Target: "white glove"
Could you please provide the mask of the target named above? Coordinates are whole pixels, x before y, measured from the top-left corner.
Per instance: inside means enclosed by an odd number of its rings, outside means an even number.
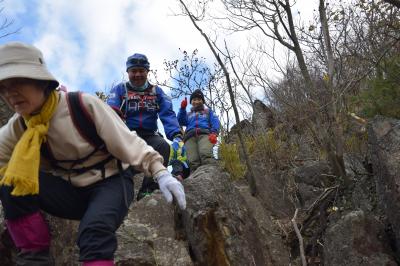
[[[172,201],[174,196],[180,208],[183,210],[186,208],[186,202],[184,190],[183,185],[167,171],[163,172],[163,173],[156,177],[158,183],[161,191],[164,197],[167,201],[169,203],[173,202]]]

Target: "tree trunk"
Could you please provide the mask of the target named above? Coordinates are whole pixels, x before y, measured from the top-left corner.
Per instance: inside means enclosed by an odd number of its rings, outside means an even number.
[[[193,16],[189,11],[187,7],[183,1],[179,0],[184,8],[196,29],[198,30],[205,39],[208,45],[219,64],[223,70],[226,80],[230,98],[234,112],[236,122],[239,126],[240,120],[239,114],[237,108],[233,91],[230,78],[229,73],[225,65],[222,61],[208,37],[197,24]],[[250,187],[250,191],[252,196],[256,196],[257,192],[254,172],[252,167],[250,161],[247,151],[242,131],[240,125],[238,128],[238,135],[246,165],[248,173],[248,180]]]
[[[337,98],[341,95],[336,95],[334,82],[335,76],[335,64],[329,31],[328,21],[326,15],[325,0],[319,0],[319,12],[325,49],[322,50],[326,51],[327,69],[327,74],[324,80],[331,97],[330,102],[327,106],[328,128],[326,143],[328,157],[335,175],[343,178],[345,187],[350,182],[346,175],[343,157],[343,152],[344,141],[343,132],[341,124],[342,122],[340,118],[341,114],[340,110],[337,106],[341,101]]]

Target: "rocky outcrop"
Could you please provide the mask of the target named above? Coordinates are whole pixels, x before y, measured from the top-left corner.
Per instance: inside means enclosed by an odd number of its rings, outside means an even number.
[[[265,132],[270,128],[271,128],[275,127],[276,123],[274,116],[274,114],[271,109],[264,104],[264,103],[259,100],[255,100],[253,104],[254,108],[254,111],[252,117],[252,123],[253,127],[260,131]]]
[[[254,130],[253,126],[249,120],[245,119],[240,122],[240,123],[233,126],[230,131],[225,141],[228,143],[239,143],[239,139],[238,134],[239,128],[240,128],[244,136],[252,136],[254,132]]]
[[[324,250],[325,266],[361,265],[366,266],[396,266],[397,264],[394,259],[393,254],[390,254],[390,248],[388,244],[388,240],[385,233],[383,224],[371,215],[367,215],[362,211],[352,211],[345,215],[337,222],[332,224],[327,228],[324,239]]]
[[[234,125],[230,130],[226,142],[230,143],[238,141],[238,131],[240,127],[244,136],[255,136],[258,134],[264,134],[270,129],[275,127],[277,123],[275,119],[274,114],[271,109],[262,102],[260,100],[256,100],[253,105],[254,110],[251,121],[245,119],[239,122],[241,123]]]
[[[323,192],[325,187],[329,187],[332,182],[329,177],[332,176],[330,168],[327,163],[322,161],[318,162],[310,161],[301,166],[295,168],[291,170],[291,175],[293,176],[297,189],[297,199],[300,206],[305,209],[310,207],[318,198]]]
[[[282,224],[286,221],[277,219],[274,213],[276,212],[265,208],[260,199],[251,195],[248,185],[244,184],[243,182],[237,181],[235,184],[246,204],[246,206],[251,217],[254,217],[254,226],[260,228],[260,233],[258,238],[261,243],[264,253],[268,255],[267,265],[298,265],[291,260],[290,249],[285,241],[285,235],[282,231]]]
[[[400,181],[400,121],[398,120],[381,117],[377,116],[374,120],[369,123],[368,127],[369,155],[375,180],[378,198],[378,206],[384,210],[389,224],[394,233],[397,252],[400,252]]]
[[[288,171],[269,171],[265,169],[261,163],[254,167],[255,177],[256,182],[257,186],[257,197],[260,202],[266,210],[270,212],[272,216],[280,219],[284,219],[292,216],[294,212],[294,206],[291,200],[291,191],[289,191],[291,184]]]

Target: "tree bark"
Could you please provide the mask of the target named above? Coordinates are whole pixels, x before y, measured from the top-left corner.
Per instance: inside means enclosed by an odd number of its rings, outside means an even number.
[[[329,103],[326,105],[328,116],[328,127],[324,141],[326,146],[326,150],[328,154],[328,158],[330,162],[335,175],[343,178],[345,187],[349,182],[346,174],[343,157],[343,133],[340,116],[341,118],[340,108],[337,108],[336,104],[340,102],[340,95],[336,95],[335,90],[334,77],[335,79],[335,61],[329,31],[328,21],[326,15],[325,0],[319,0],[319,12],[324,42],[323,43],[326,53],[327,67],[327,74],[324,80],[331,98]]]

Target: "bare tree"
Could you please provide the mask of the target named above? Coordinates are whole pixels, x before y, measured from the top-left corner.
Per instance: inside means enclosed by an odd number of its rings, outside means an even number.
[[[153,73],[158,84],[165,86],[171,89],[172,98],[178,98],[189,95],[196,89],[201,89],[204,93],[207,107],[208,106],[216,112],[221,118],[222,133],[227,131],[229,129],[230,121],[232,120],[229,114],[232,107],[226,96],[228,93],[225,85],[223,72],[218,63],[210,65],[205,58],[200,56],[197,49],[190,53],[180,49],[182,53],[182,58],[171,60],[164,60],[164,71],[168,74],[168,79],[161,81],[157,78],[157,72]]]
[[[325,74],[327,82],[326,88],[318,88],[311,75],[299,37],[299,29],[295,24],[291,3],[287,0],[269,0],[260,2],[258,1],[246,0],[240,1],[222,0],[229,15],[226,19],[232,24],[231,29],[235,31],[242,30],[258,29],[266,37],[276,41],[294,53],[297,60],[299,70],[303,78],[304,87],[303,93],[297,94],[302,96],[304,102],[307,104],[310,111],[307,118],[302,120],[306,124],[319,145],[326,150],[335,174],[347,180],[344,168],[342,142],[343,144],[343,135],[340,129],[338,115],[335,105],[337,102],[336,96],[333,92],[334,59],[332,49],[330,42],[329,30],[326,19],[325,6],[324,1],[320,1],[320,6],[319,10],[323,36],[322,46],[324,53],[324,57],[328,59],[326,62],[327,73]],[[321,103],[319,92],[322,89],[327,90],[329,97],[329,101]],[[260,71],[257,78],[262,79]]]
[[[366,23],[360,21],[361,14],[355,14],[354,9],[339,2],[340,7],[336,9],[327,5],[323,0],[319,1],[318,15],[314,25],[310,25],[307,31],[303,25],[296,21],[292,13],[292,3],[288,0],[272,0],[260,1],[244,0],[240,1],[228,0],[221,0],[226,8],[227,15],[225,19],[230,25],[226,27],[234,32],[257,30],[266,38],[261,38],[257,48],[261,55],[268,57],[278,66],[278,70],[285,78],[287,85],[293,84],[285,88],[281,82],[276,83],[270,78],[265,70],[259,67],[253,68],[251,72],[257,84],[272,92],[270,99],[275,98],[279,104],[294,114],[302,114],[297,120],[307,126],[316,143],[326,152],[335,174],[343,178],[346,183],[350,182],[345,175],[343,158],[344,148],[344,136],[342,126],[348,118],[348,92],[355,91],[361,80],[371,73],[375,68],[376,64],[395,46],[399,39],[398,13],[380,1],[354,1],[351,5],[359,8],[365,13],[362,17]],[[268,53],[264,46],[265,40],[271,40],[280,44],[293,54],[297,62],[297,66],[285,67],[280,67],[273,51]],[[364,63],[355,58],[355,54],[360,54],[359,59],[364,58]],[[354,30],[349,30],[349,26],[354,19]],[[293,76],[298,71],[301,75],[300,81],[297,75]],[[290,78],[296,78],[296,82],[290,82]],[[291,63],[291,58],[285,63]]]
[[[222,69],[226,79],[226,83],[235,117],[236,123],[238,124],[240,123],[240,119],[237,107],[235,101],[234,91],[233,90],[229,72],[224,62],[217,51],[216,44],[211,41],[209,36],[204,33],[197,23],[202,16],[196,16],[189,10],[187,6],[183,0],[178,0],[181,4],[185,14],[189,17],[191,21],[194,26],[204,38],[218,63]],[[246,147],[244,139],[243,134],[240,127],[238,127],[238,135],[248,172],[249,172],[248,179],[250,187],[250,191],[253,196],[257,195],[257,190],[255,180],[255,176],[250,161]],[[204,11],[206,6],[204,3],[202,10]]]
[[[17,33],[20,29],[12,29],[12,27],[14,23],[14,21],[4,16],[3,15],[4,7],[0,7],[0,38],[3,38],[10,35]],[[2,100],[0,97],[0,109],[1,113],[0,118],[0,126],[6,123],[12,114],[11,110],[8,107]],[[0,6],[3,2],[3,0],[0,0]]]
[[[288,0],[267,0],[263,1],[243,0],[220,0],[225,7],[226,16],[214,18],[213,22],[224,21],[223,27],[234,33],[246,31],[260,33],[257,46],[252,48],[261,57],[267,58],[274,63],[275,71],[280,73],[283,78],[278,82],[271,77],[261,59],[248,62],[234,54],[227,47],[223,50],[197,27],[206,39],[210,47],[214,47],[214,54],[227,60],[234,77],[231,81],[231,88],[240,87],[247,95],[247,99],[253,99],[252,89],[259,87],[263,88],[270,103],[296,116],[296,120],[308,129],[316,144],[326,153],[335,175],[342,178],[345,184],[349,183],[344,167],[344,131],[343,126],[349,118],[350,97],[357,94],[364,78],[375,73],[377,64],[384,58],[394,54],[398,51],[399,33],[398,22],[399,14],[395,7],[381,1],[368,1],[354,0],[349,4],[341,2],[327,4],[324,0],[320,0],[317,14],[314,23],[306,27],[302,25],[299,16],[292,15],[293,3]],[[286,62],[280,63],[275,56],[275,42],[281,45],[289,51]],[[200,5],[200,16],[191,17],[195,25],[204,19],[205,5]],[[266,49],[265,45],[269,40],[273,41],[273,50]],[[234,94],[235,101],[241,97]]]
[[[169,77],[168,79],[158,83],[171,89],[172,97],[175,98],[186,95],[189,95],[196,89],[208,90],[208,87],[213,84],[216,77],[214,73],[218,72],[218,69],[211,69],[206,62],[204,57],[199,57],[197,48],[191,53],[180,49],[183,55],[182,59],[169,60],[164,60],[164,70],[168,73]]]
[[[4,38],[4,37],[17,33],[21,29],[17,28],[13,28],[14,23],[15,23],[13,19],[9,19],[9,18],[2,15],[4,10],[4,7],[1,7],[0,10],[0,38]],[[0,6],[4,1],[5,0],[0,0]]]

